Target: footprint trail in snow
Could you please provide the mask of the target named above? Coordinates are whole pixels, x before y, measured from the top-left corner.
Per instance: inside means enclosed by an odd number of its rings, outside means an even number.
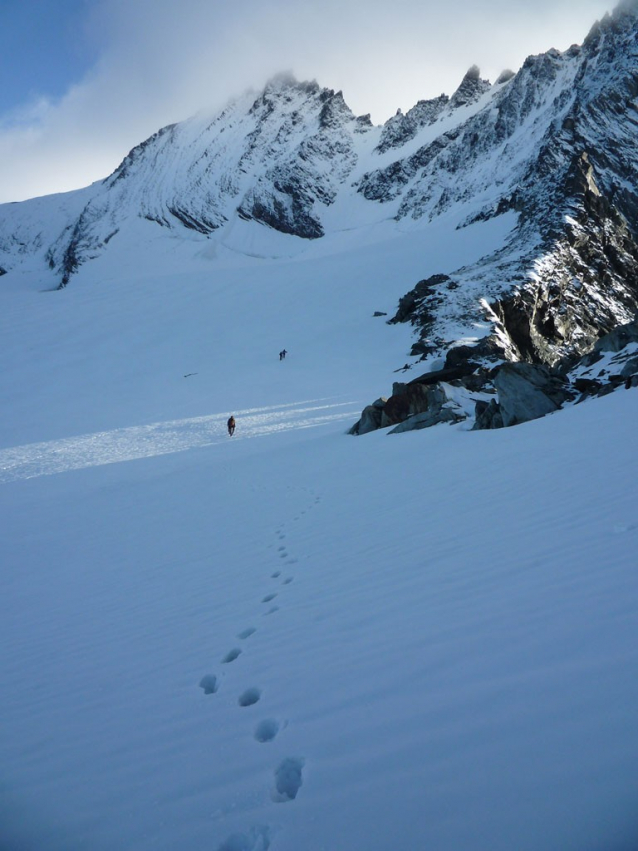
[[[292,802],[296,799],[303,785],[304,758],[297,756],[286,756],[280,759],[273,771],[274,783],[270,793],[270,799],[277,804]],[[232,834],[218,847],[217,851],[255,851],[268,848],[270,844],[271,828],[262,826],[251,826],[247,833]],[[253,729],[253,739],[261,745],[270,745],[278,738],[287,725],[287,721],[282,723],[274,718],[267,717],[258,722]],[[237,703],[241,708],[249,708],[258,704],[262,696],[262,690],[255,686],[249,686],[238,696]],[[220,687],[220,682],[216,675],[208,674],[203,677],[200,684],[206,694],[216,694]],[[276,569],[269,574],[270,581],[278,581],[281,586],[291,586],[295,576],[289,574],[282,577],[282,570]],[[281,544],[277,547],[275,557],[285,560],[286,565],[298,564],[298,559],[291,557],[286,544]],[[227,664],[236,660],[242,652],[241,648],[236,647],[230,649],[221,659],[221,664]],[[236,637],[243,641],[253,637],[257,631],[252,625],[237,632]],[[262,606],[278,597],[278,592],[269,592],[258,601]],[[282,542],[286,540],[285,526],[281,525],[274,531],[278,541]],[[322,500],[316,496],[314,502],[293,519],[298,520]],[[272,614],[279,610],[279,606],[273,606],[264,614]]]

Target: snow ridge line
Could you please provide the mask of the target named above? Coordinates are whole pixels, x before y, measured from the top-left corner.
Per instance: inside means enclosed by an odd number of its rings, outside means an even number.
[[[47,442],[41,442],[0,450],[0,483],[43,476],[77,469],[127,461],[190,450],[194,448],[220,444],[228,441],[226,422],[229,412],[211,415],[124,428]],[[237,411],[238,430],[234,439],[251,439],[285,431],[304,429],[341,421],[357,419],[360,402],[353,401],[319,405],[314,405],[310,401]]]

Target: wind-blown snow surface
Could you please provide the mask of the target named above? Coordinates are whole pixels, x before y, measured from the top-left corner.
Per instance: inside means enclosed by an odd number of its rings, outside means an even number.
[[[26,272],[1,290],[4,419],[0,425],[0,616],[2,699],[0,735],[0,848],[46,851],[201,851],[383,851],[399,848],[487,851],[633,851],[638,845],[638,677],[635,480],[638,391],[622,391],[509,430],[475,432],[447,425],[391,438],[381,431],[357,439],[344,434],[368,400],[388,388],[410,342],[407,329],[388,326],[371,312],[392,309],[407,280],[475,259],[503,237],[501,220],[457,231],[395,234],[391,252],[375,230],[365,251],[343,242],[303,248],[291,238],[289,259],[268,261],[259,228],[245,224],[259,260],[217,244],[214,258],[199,253],[204,241],[156,245],[160,263],[153,273],[134,271],[133,254],[99,259],[63,292],[42,292],[42,280]],[[222,425],[232,410],[238,431],[228,439]]]

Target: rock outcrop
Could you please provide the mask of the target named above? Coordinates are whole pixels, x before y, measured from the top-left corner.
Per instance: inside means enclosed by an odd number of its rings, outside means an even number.
[[[85,264],[113,248],[131,228],[151,228],[153,241],[162,231],[216,244],[236,230],[248,246],[260,241],[266,229],[280,233],[269,245],[316,239],[373,224],[392,236],[444,219],[477,243],[483,226],[498,234],[494,249],[467,265],[429,268],[401,299],[389,324],[410,323],[415,335],[411,350],[422,374],[366,407],[355,429],[361,435],[379,428],[403,430],[467,418],[478,428],[509,426],[557,410],[563,405],[633,385],[637,354],[629,328],[638,311],[638,0],[625,0],[592,29],[583,45],[528,58],[516,75],[506,71],[492,87],[473,65],[454,94],[420,101],[405,114],[399,112],[381,128],[373,128],[368,116],[354,116],[341,93],[283,75],[271,80],[260,94],[248,93],[215,116],[202,116],[164,128],[133,149],[111,176],[85,190],[0,207],[0,274],[10,275],[24,263],[53,270],[60,288],[67,285]]]
[[[463,226],[514,212],[517,221],[502,249],[467,267],[421,280],[401,300],[390,323],[410,322],[417,334],[410,353],[426,365],[442,360],[447,368],[480,367],[472,376],[472,389],[495,397],[476,400],[475,429],[507,426],[542,416],[568,403],[633,385],[638,354],[632,348],[638,304],[638,143],[635,131],[638,88],[638,3],[626,2],[594,28],[583,46],[528,59],[519,73],[501,82],[490,112],[481,111],[461,126],[384,171],[365,175],[359,186],[364,196],[387,202],[400,190],[402,198],[397,215],[430,216],[479,193],[473,183],[478,163],[485,182],[485,155],[492,150],[492,179],[498,190],[489,205],[464,219]],[[621,346],[623,352],[594,376],[592,367],[614,346]],[[530,140],[517,137],[522,121],[528,122]],[[507,170],[498,157],[509,158]],[[474,328],[487,329],[477,338]],[[519,138],[520,151],[511,146]]]
[[[548,368],[541,365],[520,362],[516,363],[505,363],[496,372],[493,382],[498,394],[499,407],[504,427],[539,418],[556,411],[567,401],[571,401],[574,397],[567,387],[566,379],[557,374],[552,374]]]
[[[364,409],[361,420],[352,427],[350,434],[363,434],[373,430],[393,426],[390,434],[425,428],[442,423],[454,424],[467,420],[474,430],[504,428],[543,417],[573,403],[580,403],[593,396],[603,396],[622,388],[631,389],[638,386],[638,319],[617,328],[597,341],[589,353],[576,360],[569,360],[554,368],[522,361],[501,363],[490,369],[463,359],[467,352],[460,354],[458,366],[427,373],[408,383],[395,383],[392,396],[374,402],[374,417],[368,414],[369,408]],[[463,347],[475,353],[475,348]]]

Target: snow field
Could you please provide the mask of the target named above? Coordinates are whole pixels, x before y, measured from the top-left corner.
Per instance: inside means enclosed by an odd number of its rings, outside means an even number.
[[[514,429],[474,433],[462,426],[396,435],[345,436],[363,406],[390,390],[412,342],[408,327],[389,327],[373,310],[394,311],[398,297],[422,277],[472,261],[502,242],[511,219],[455,230],[452,220],[425,231],[398,232],[394,224],[290,248],[289,257],[274,260],[263,230],[243,223],[221,239],[141,243],[151,224],[140,222],[139,244],[123,240],[81,272],[64,292],[46,292],[52,281],[31,270],[0,289],[3,356],[0,389],[7,414],[0,421],[0,666],[4,692],[0,730],[0,845],[44,851],[201,851],[384,851],[398,847],[483,851],[632,851],[638,838],[635,710],[637,698],[635,476],[637,393],[625,390]],[[233,412],[238,432],[228,439],[224,421]]]
[[[634,726],[636,593],[630,428],[638,394],[621,393],[503,433],[469,433],[446,427],[395,437],[346,438],[329,425],[42,477],[2,485],[2,515],[12,536],[3,535],[3,647],[11,649],[2,667],[7,690],[2,756],[13,804],[8,823],[16,828],[20,808],[30,813],[23,834],[39,848],[161,848],[386,849],[395,843],[446,848],[562,848],[631,847],[637,786]],[[215,675],[217,690],[207,695],[200,681]],[[609,450],[622,442],[624,456]]]

